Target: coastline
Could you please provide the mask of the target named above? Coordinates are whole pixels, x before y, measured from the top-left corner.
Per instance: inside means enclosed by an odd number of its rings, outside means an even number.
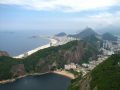
[[[60,75],[67,77],[71,79],[75,79],[75,76],[71,73],[68,72],[64,70],[60,71],[62,70],[58,70],[54,71],[51,71],[43,73],[39,73],[25,74],[25,75],[10,79],[5,80],[1,80],[0,83],[0,84],[4,84],[13,82],[17,80],[18,79],[23,78],[29,76],[41,75],[49,73],[52,73]],[[50,40],[50,42],[49,43],[42,46],[40,46],[27,52],[19,55],[17,56],[12,57],[15,58],[19,58],[20,59],[28,56],[40,50],[51,47],[51,46],[55,46],[60,45],[57,43],[62,42],[57,39],[53,38],[46,38]],[[27,55],[25,54],[27,53]]]
[[[27,52],[13,57],[13,58],[23,58],[26,57],[42,49],[44,49],[49,47],[51,47],[51,43],[53,46],[56,45],[58,43],[58,40],[52,38],[48,38],[50,41],[49,43],[38,47]],[[26,55],[27,54],[27,55]],[[25,55],[26,55],[26,56]]]
[[[3,80],[0,81],[0,84],[5,84],[14,82],[18,79],[19,79],[29,76],[34,76],[47,74],[51,73],[59,75],[70,78],[71,79],[75,79],[75,76],[73,74],[63,70],[62,71],[58,70],[56,71],[51,71],[43,73],[38,73],[28,74],[21,76],[11,79]]]
[[[62,70],[56,70],[58,71],[53,71],[52,73],[60,75],[67,77],[71,79],[75,79],[75,76],[71,73],[68,72],[64,70],[60,71]]]
[[[46,72],[44,73],[38,73],[28,74],[14,78],[13,79],[1,80],[0,83],[1,84],[11,83],[17,81],[15,80],[19,79],[29,76],[34,76],[47,74],[52,72]]]

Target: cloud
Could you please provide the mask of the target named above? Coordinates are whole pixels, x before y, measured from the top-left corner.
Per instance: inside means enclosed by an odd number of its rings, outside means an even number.
[[[120,0],[0,0],[0,4],[11,5],[15,5],[20,6],[24,8],[36,10],[45,10],[49,11],[54,10],[59,10],[63,12],[78,12],[78,14],[79,15],[73,16],[75,15],[71,16],[72,15],[71,13],[65,14],[64,13],[60,14],[62,16],[57,17],[54,13],[52,18],[48,18],[52,16],[49,16],[49,12],[45,14],[48,14],[43,17],[38,18],[37,17],[38,21],[32,21],[31,18],[29,20],[27,19],[24,20],[20,22],[18,17],[15,22],[13,18],[12,19],[13,24],[12,22],[11,24],[11,20],[6,20],[8,21],[6,25],[6,22],[0,21],[0,28],[11,28],[15,29],[14,28],[18,29],[18,27],[20,27],[24,29],[25,28],[32,29],[30,28],[42,29],[40,28],[44,29],[59,30],[57,29],[71,30],[69,29],[78,30],[81,28],[86,28],[84,27],[89,26],[95,28],[102,28],[112,26],[120,27],[120,10],[118,10],[113,13],[112,13],[108,11],[103,9],[108,9],[113,6],[120,6]],[[95,10],[95,13],[90,13],[92,14],[87,13],[86,12],[84,16],[80,16],[79,12],[83,11],[87,11],[88,10]],[[100,10],[101,10],[102,8],[102,12],[97,11]],[[33,14],[33,18],[34,20],[34,16]],[[27,13],[26,17],[28,15]],[[42,21],[41,19],[42,18]],[[44,20],[45,19],[47,20]],[[26,20],[26,23],[25,21]]]
[[[91,27],[96,30],[101,30],[107,27],[107,30],[109,27],[109,29],[114,27],[115,30],[116,26],[118,28],[120,28],[120,11],[117,12],[113,14],[104,12],[105,13],[101,13],[94,15],[82,17],[76,17],[60,18],[55,19],[51,18],[48,19],[46,18],[39,19],[39,18],[36,20],[30,20],[32,19],[26,20],[13,20],[6,22],[2,22],[0,21],[1,22],[0,25],[1,30],[19,30],[17,29],[24,30],[46,30],[59,31],[57,30],[62,31],[60,30],[67,31],[73,31],[71,32],[79,31],[83,29],[88,26]]]
[[[71,20],[65,20],[68,21],[69,25],[66,25],[66,21],[65,24],[64,22],[60,24],[63,24],[65,25],[67,29],[72,29],[70,28],[74,29],[78,29],[78,30],[82,28],[83,29],[88,26],[93,28],[97,30],[100,29],[108,27],[110,28],[113,27],[119,27],[120,29],[120,11],[116,12],[114,14],[106,12],[102,13],[104,12],[95,15],[80,17],[74,17],[69,19]]]
[[[95,21],[96,22],[101,22],[100,27],[101,25],[101,27],[105,25],[106,26],[115,25],[117,25],[115,26],[120,25],[120,11],[119,11],[115,13],[114,14],[106,12],[98,14],[98,15],[89,16],[90,19]]]
[[[16,5],[24,7],[29,9],[40,10],[60,10],[64,12],[78,12],[86,10],[102,9],[106,9],[112,6],[119,5],[120,5],[120,0],[0,0],[0,4]]]

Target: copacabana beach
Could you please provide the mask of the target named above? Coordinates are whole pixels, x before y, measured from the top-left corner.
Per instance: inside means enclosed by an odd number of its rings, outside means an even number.
[[[44,32],[40,31],[36,31],[36,32],[33,30],[28,31],[30,32],[26,31],[14,31],[10,30],[12,31],[0,31],[0,50],[2,51],[6,51],[9,55],[10,56],[12,57],[20,55],[26,52],[31,51],[31,50],[44,45],[48,44],[48,43],[52,41],[48,38],[42,37],[41,38],[41,34],[43,36],[53,36],[46,33],[45,35]]]
[[[55,46],[56,45],[58,41],[57,40],[52,38],[48,38],[50,41],[48,44],[41,46],[38,47],[29,51],[24,53],[17,56],[14,56],[14,58],[21,58],[26,57],[42,49],[43,49],[47,48],[51,46]]]

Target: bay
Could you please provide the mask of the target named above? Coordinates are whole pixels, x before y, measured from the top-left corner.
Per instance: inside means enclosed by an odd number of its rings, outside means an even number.
[[[6,84],[1,84],[0,86],[0,90],[67,90],[68,87],[70,83],[70,79],[66,77],[59,75],[51,73],[49,73],[47,74],[35,76],[29,76],[19,79],[14,82]]]

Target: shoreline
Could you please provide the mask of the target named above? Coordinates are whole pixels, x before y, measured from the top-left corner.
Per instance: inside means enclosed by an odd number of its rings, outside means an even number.
[[[43,73],[38,73],[28,74],[21,76],[11,79],[3,80],[0,81],[0,84],[5,84],[14,82],[18,79],[24,78],[28,76],[37,76],[37,75],[41,76],[42,75],[51,73],[63,76],[71,79],[75,79],[75,76],[73,74],[66,71],[62,71],[64,70],[60,71],[51,71]]]
[[[28,74],[21,76],[11,79],[3,80],[0,81],[0,84],[5,84],[14,82],[18,79],[19,79],[29,76],[34,76],[47,74],[52,72],[46,72],[44,73],[38,73]]]
[[[61,71],[59,70],[55,71],[52,72],[52,73],[60,75],[67,77],[71,79],[75,79],[75,76],[73,74],[68,72],[64,70]]]
[[[51,41],[49,43],[38,47],[31,50],[22,54],[15,56],[12,57],[15,58],[23,58],[29,56],[34,53],[38,51],[46,48],[51,47],[51,43],[53,47],[55,45],[58,43],[58,40],[53,38],[47,38]]]
[[[57,74],[62,76],[67,77],[71,79],[75,79],[75,76],[71,73],[68,72],[64,70],[60,71],[62,70],[55,70],[57,71],[53,71],[42,73],[37,73],[29,74],[25,74],[25,75],[10,79],[2,80],[1,79],[0,84],[12,83],[13,82],[17,80],[18,79],[23,78],[29,76],[33,76],[46,74],[50,73]],[[57,43],[61,42],[57,39],[53,38],[46,38],[50,40],[50,42],[49,43],[38,47],[29,51],[19,55],[15,56],[12,57],[14,58],[18,58],[19,59],[24,58],[40,50],[51,47],[51,46],[55,46],[60,45]]]

